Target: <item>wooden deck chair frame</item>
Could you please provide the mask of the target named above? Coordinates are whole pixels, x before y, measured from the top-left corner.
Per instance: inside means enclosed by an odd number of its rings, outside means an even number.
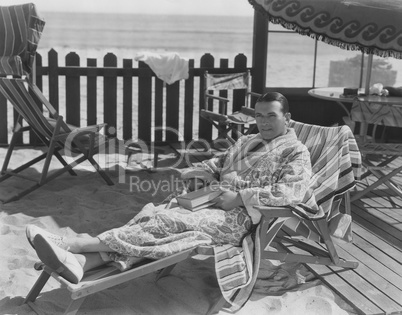
[[[343,268],[356,268],[359,263],[341,259],[337,253],[330,231],[328,223],[328,214],[320,218],[309,219],[298,216],[300,221],[304,221],[308,225],[312,232],[319,236],[319,242],[309,240],[307,236],[297,241],[290,237],[298,235],[293,231],[286,227],[286,221],[290,218],[295,218],[296,214],[288,207],[275,207],[257,206],[258,210],[264,215],[261,227],[261,259],[279,260],[285,262],[299,262],[311,264],[331,265]],[[359,178],[360,174],[352,172],[354,163],[359,170],[360,158],[354,138],[350,128],[346,126],[334,127],[328,127],[318,126],[291,121],[290,126],[294,128],[299,140],[306,145],[311,155],[313,171],[313,177],[333,177],[338,169],[340,154],[344,160],[345,165],[338,176],[344,176],[349,173],[347,183],[343,177],[344,183],[332,192],[326,192],[323,188],[319,194],[316,189],[320,190],[319,183],[312,183],[316,187],[314,191],[319,205],[324,205],[328,200],[328,196],[333,197],[332,206],[340,203],[343,198],[345,202],[345,213],[351,216],[350,191],[355,186],[355,177]],[[343,151],[338,151],[339,155],[330,153],[329,146],[336,144],[337,140],[335,139],[314,138],[317,132],[325,132],[329,135],[342,134],[344,138],[339,138],[348,154]],[[268,248],[272,241],[275,241],[281,251],[273,251]],[[325,163],[332,165],[332,172],[322,167]],[[337,163],[325,160],[327,155],[331,160],[330,154]],[[354,158],[352,162],[352,153]]]
[[[357,143],[362,156],[362,163],[366,171],[362,176],[362,180],[372,174],[375,177],[376,181],[370,184],[365,188],[352,194],[351,199],[353,201],[357,200],[378,187],[383,184],[387,186],[397,196],[402,197],[402,187],[395,181],[391,179],[402,171],[402,167],[392,163],[393,161],[402,156],[402,143],[387,143],[385,139],[384,133],[387,127],[402,127],[399,122],[401,114],[401,105],[391,104],[371,103],[356,99],[353,104],[350,116],[344,118],[350,125],[354,126],[359,123],[360,127],[356,136]]]
[[[292,236],[297,236],[285,226],[287,219],[295,217],[294,211],[286,207],[268,207],[260,206],[256,208],[263,214],[263,219],[261,229],[261,259],[278,260],[282,262],[316,264],[330,266],[335,266],[343,268],[351,268],[353,269],[358,267],[358,262],[345,260],[339,257],[333,241],[330,235],[327,220],[325,217],[315,221],[318,233],[322,239],[323,243],[319,244],[313,241],[292,239]],[[346,213],[350,214],[350,197],[348,191],[344,197],[345,199]],[[275,251],[268,249],[272,242],[276,243],[276,248],[282,251]]]
[[[64,313],[66,315],[73,315],[77,313],[80,307],[86,298],[91,295],[104,290],[151,273],[156,273],[155,281],[169,274],[176,264],[198,254],[207,255],[213,255],[212,247],[205,246],[201,246],[197,248],[186,250],[158,260],[145,260],[139,263],[129,270],[121,272],[115,267],[111,266],[105,266],[86,272],[82,280],[77,284],[71,283],[58,275],[58,273],[42,263],[38,261],[35,265],[35,270],[42,270],[41,274],[25,298],[24,303],[28,304],[38,315],[42,313],[35,303],[36,299],[51,276],[60,283],[62,287],[67,289],[70,293],[70,301]],[[212,303],[206,314],[213,314],[221,308],[226,302],[223,297]]]
[[[257,97],[261,95],[251,91],[251,78],[250,69],[246,72],[222,74],[211,74],[205,71],[204,76],[204,104],[200,111],[200,116],[209,121],[218,131],[218,139],[228,139],[232,144],[236,140],[229,134],[232,132],[239,136],[243,135],[244,131],[240,127],[248,126],[246,134],[251,133],[255,128],[254,111],[250,108],[251,102],[250,97],[253,96]],[[214,91],[231,91],[244,88],[245,92],[245,103],[239,111],[228,115],[227,111],[230,100],[226,97],[215,95],[211,93]],[[212,110],[214,102],[216,100],[219,104],[219,109],[217,112]],[[237,116],[241,117],[243,119],[236,119]],[[220,80],[217,84],[215,80]]]
[[[98,153],[99,147],[96,143],[95,137],[99,135],[100,129],[104,128],[105,124],[91,126],[80,128],[65,124],[63,119],[43,95],[41,91],[33,84],[27,80],[18,78],[0,78],[0,91],[8,100],[19,114],[10,143],[1,171],[0,183],[14,176],[22,178],[26,180],[33,181],[33,185],[3,201],[5,203],[17,200],[33,191],[66,172],[68,172],[72,175],[78,175],[72,170],[75,166],[87,160],[91,163],[108,185],[113,185],[114,183],[94,159],[93,156]],[[40,140],[47,148],[46,152],[13,170],[9,170],[8,166],[17,142],[18,137],[24,132],[32,130]],[[23,171],[44,159],[44,163],[39,178],[32,178],[20,173]],[[70,164],[65,160],[59,151],[63,149],[67,149],[80,154]],[[49,168],[53,155],[63,164],[63,168],[53,172],[49,173]],[[52,118],[47,118],[38,106],[38,102],[45,106]],[[29,125],[23,126],[23,119]]]

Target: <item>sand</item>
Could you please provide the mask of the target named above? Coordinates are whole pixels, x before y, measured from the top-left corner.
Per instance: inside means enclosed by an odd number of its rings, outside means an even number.
[[[22,302],[39,275],[32,265],[39,260],[25,237],[25,225],[34,224],[57,234],[69,236],[82,233],[95,235],[103,231],[126,223],[148,202],[160,203],[169,192],[166,188],[156,191],[149,185],[133,185],[130,192],[130,175],[133,182],[149,183],[170,182],[180,174],[175,169],[163,168],[155,172],[139,171],[128,172],[122,177],[126,163],[126,156],[110,155],[100,161],[116,184],[109,187],[88,163],[75,168],[78,176],[63,175],[18,201],[0,205],[0,314],[35,314],[28,305]],[[98,315],[109,314],[204,314],[212,303],[218,299],[220,292],[215,278],[213,259],[201,256],[180,263],[170,275],[155,282],[155,274],[150,274],[90,296],[85,300],[78,313]],[[276,262],[263,261],[258,280],[250,300],[246,304],[237,314],[249,315],[270,314],[354,314],[351,308],[318,280],[302,264],[280,264]],[[35,303],[46,314],[62,314],[67,305],[67,292],[52,277],[45,286]],[[27,183],[22,179],[12,178],[0,184],[0,199],[13,193]],[[11,167],[16,166],[34,156],[39,155],[43,151],[31,148],[18,149],[12,160]],[[38,175],[41,167],[35,166],[26,171],[31,175]],[[4,160],[6,149],[0,147],[0,162]],[[58,161],[54,161],[51,166],[52,171],[60,167]],[[218,314],[229,314],[224,309]],[[136,191],[138,187],[142,188],[141,192]]]

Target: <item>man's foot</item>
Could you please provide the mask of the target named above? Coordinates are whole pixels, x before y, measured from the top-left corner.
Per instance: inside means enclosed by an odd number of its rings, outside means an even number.
[[[36,235],[40,234],[59,247],[63,249],[67,250],[70,248],[66,245],[65,240],[65,238],[61,236],[50,233],[45,230],[34,225],[27,225],[26,230],[26,235],[27,239],[31,246],[35,249],[34,242],[33,242]]]
[[[37,234],[34,238],[33,243],[38,256],[43,263],[55,271],[61,276],[72,283],[76,284],[82,279],[84,271],[82,267],[75,256],[71,253],[57,246],[41,234]]]

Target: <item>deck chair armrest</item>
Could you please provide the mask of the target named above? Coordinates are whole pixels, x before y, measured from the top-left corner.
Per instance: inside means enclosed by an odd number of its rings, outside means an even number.
[[[76,132],[81,134],[84,133],[97,132],[103,128],[108,124],[105,123],[103,124],[93,125],[84,127],[80,127],[74,130],[73,132]]]
[[[251,108],[244,106],[241,107],[241,112],[246,115],[254,117],[255,116],[255,112],[254,108]]]
[[[81,136],[86,134],[90,134],[96,132],[97,132],[103,128],[106,124],[100,124],[98,125],[94,125],[83,127],[78,127],[71,132],[65,133],[61,133],[57,136],[61,138],[68,136],[72,134],[76,134]]]
[[[254,92],[247,92],[247,94],[255,97],[260,97],[262,94]]]
[[[286,207],[263,206],[261,206],[257,205],[259,206],[254,206],[254,208],[258,210],[264,217],[291,217],[295,216],[293,212],[290,208]]]
[[[107,124],[100,124],[98,125],[94,125],[83,127],[79,127],[68,133],[60,133],[53,136],[56,141],[60,140],[64,141],[70,137],[70,141],[71,141],[73,145],[72,150],[75,151],[74,147],[79,148],[79,151],[84,152],[86,149],[86,147],[92,150],[96,147],[95,135],[102,128]]]
[[[206,97],[209,98],[215,99],[220,101],[228,103],[229,101],[229,99],[222,97],[210,94],[206,94]]]
[[[225,115],[213,112],[208,110],[202,109],[200,112],[201,117],[203,117],[207,119],[213,119],[211,120],[217,121],[221,123],[225,123],[228,119],[227,115]]]

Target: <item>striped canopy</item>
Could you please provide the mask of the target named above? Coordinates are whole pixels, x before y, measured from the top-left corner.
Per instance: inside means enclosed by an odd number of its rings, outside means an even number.
[[[353,50],[359,50],[367,54],[373,54],[382,57],[391,57],[402,59],[402,0],[396,0],[248,0],[254,8],[263,14],[273,23],[280,24],[284,27],[344,49]]]
[[[31,73],[35,55],[37,48],[45,23],[43,19],[38,17],[36,9],[34,4],[29,3],[27,4],[8,6],[0,6],[0,75],[14,75],[18,76],[27,75]]]

